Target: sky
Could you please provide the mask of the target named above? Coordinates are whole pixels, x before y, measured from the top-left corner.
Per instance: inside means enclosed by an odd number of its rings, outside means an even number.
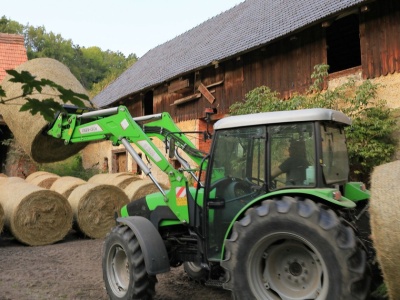
[[[226,10],[230,9],[244,0],[111,0],[13,0],[2,4],[0,15],[25,25],[29,24],[35,27],[44,26],[47,32],[59,34],[66,40],[72,40],[73,44],[84,47],[99,46],[103,51],[110,50],[115,52],[120,51],[126,56],[133,53],[140,57],[153,48],[166,42]]]

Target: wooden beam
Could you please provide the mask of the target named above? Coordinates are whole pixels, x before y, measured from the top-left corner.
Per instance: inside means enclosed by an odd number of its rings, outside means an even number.
[[[170,106],[179,105],[193,100],[198,99],[200,98],[202,94],[200,93],[196,93],[198,94],[194,94],[180,99],[173,101],[175,102],[170,105]]]
[[[170,83],[168,87],[168,93],[172,93],[189,87],[189,80],[187,79],[183,80],[177,80]]]
[[[215,100],[215,98],[207,88],[208,87],[204,86],[201,82],[198,88],[198,89],[203,96],[212,104]]]

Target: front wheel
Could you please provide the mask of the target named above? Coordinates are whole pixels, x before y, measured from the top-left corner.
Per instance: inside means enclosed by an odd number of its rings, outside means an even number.
[[[102,265],[103,269],[103,277],[108,295],[113,300],[152,299],[155,292],[156,277],[147,274],[145,266],[144,257],[139,243],[133,231],[127,226],[120,225],[114,228],[107,237],[104,244],[103,249]]]
[[[223,287],[231,290],[235,299],[280,299],[289,300],[312,299],[366,299],[369,282],[365,252],[359,248],[356,238],[352,229],[344,225],[332,210],[322,208],[309,199],[303,200],[288,197],[281,199],[263,201],[261,206],[249,209],[242,220],[235,223],[232,233],[225,245],[226,249],[225,259],[221,264],[227,272],[227,281]]]

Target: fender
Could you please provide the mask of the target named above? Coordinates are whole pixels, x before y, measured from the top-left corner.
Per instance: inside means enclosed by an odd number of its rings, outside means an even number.
[[[147,219],[143,217],[137,216],[128,217],[118,218],[117,221],[118,223],[123,224],[127,226],[133,231],[136,236],[138,240],[144,256],[145,262],[146,270],[149,275],[155,275],[160,273],[164,273],[170,271],[169,258],[163,241],[159,233],[151,222]]]

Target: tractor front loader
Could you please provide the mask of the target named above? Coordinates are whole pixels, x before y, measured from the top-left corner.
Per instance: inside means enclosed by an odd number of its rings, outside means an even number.
[[[160,191],[134,201],[122,208],[115,227],[105,239],[102,262],[105,285],[110,299],[151,299],[155,293],[156,276],[182,264],[191,278],[211,285],[218,285],[231,291],[234,299],[365,299],[369,293],[371,272],[370,264],[374,256],[369,234],[367,213],[369,192],[361,182],[349,182],[349,167],[344,129],[352,123],[342,112],[326,109],[313,109],[227,117],[215,123],[210,154],[201,153],[174,123],[167,113],[133,118],[124,106],[86,112],[71,108],[57,116],[48,132],[51,136],[64,140],[66,144],[104,140],[109,140],[115,145],[123,144],[146,175],[151,178]],[[169,190],[164,190],[133,147],[133,143],[156,165],[169,176]],[[164,153],[154,145],[153,138],[163,141],[170,157],[175,157],[183,166],[177,170],[173,167]],[[190,181],[196,181],[196,187],[189,185]]]

